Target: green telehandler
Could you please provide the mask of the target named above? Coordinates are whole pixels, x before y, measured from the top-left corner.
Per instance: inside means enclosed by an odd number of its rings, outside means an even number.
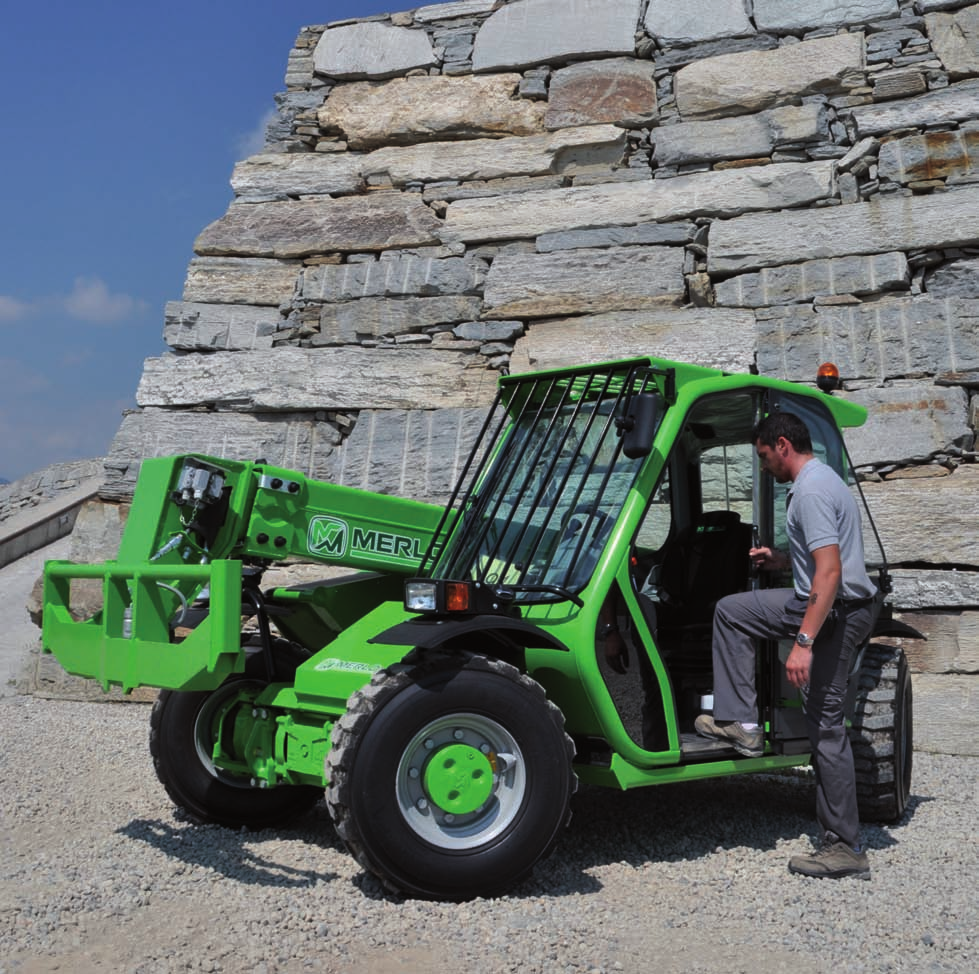
[[[866,421],[864,408],[816,388],[649,357],[503,377],[458,484],[445,508],[321,482],[266,464],[190,455],[144,460],[117,559],[96,565],[49,561],[44,578],[43,645],[69,672],[129,691],[140,685],[161,688],[150,719],[150,749],[156,772],[172,800],[195,821],[251,828],[273,827],[324,798],[340,836],[360,864],[398,894],[452,900],[500,894],[525,877],[554,847],[569,820],[577,782],[620,789],[808,765],[810,755],[799,694],[783,676],[788,644],[759,645],[757,677],[765,736],[765,755],[750,758],[693,733],[693,720],[712,705],[711,620],[714,603],[726,594],[785,581],[752,573],[747,552],[753,542],[784,547],[784,489],[760,471],[751,440],[753,424],[772,410],[791,410],[807,422],[817,455],[846,478],[852,474],[841,431]],[[911,682],[903,652],[874,639],[920,634],[895,619],[882,597],[873,635],[854,657],[847,703],[863,818],[895,821],[908,802],[912,762]],[[287,558],[347,567],[351,572],[323,582],[262,589],[262,571]],[[93,578],[102,583],[101,611],[82,620],[72,610],[72,584]],[[630,664],[621,674],[604,657],[602,633],[612,618],[625,638]],[[884,595],[891,590],[882,549],[876,566]]]

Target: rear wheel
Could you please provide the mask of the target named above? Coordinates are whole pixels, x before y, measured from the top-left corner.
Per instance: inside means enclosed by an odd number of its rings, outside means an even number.
[[[251,708],[250,700],[268,685],[266,664],[261,652],[250,655],[243,673],[234,675],[215,690],[198,692],[161,691],[151,713],[150,749],[156,773],[171,799],[196,822],[220,824],[228,827],[256,829],[279,824],[308,809],[324,795],[322,789],[309,786],[283,786],[267,789],[252,787],[250,775],[232,773],[215,766],[212,759],[213,749],[219,737],[226,752],[233,753],[236,746],[235,721],[238,710]],[[279,641],[274,648],[276,681],[289,681],[305,656],[297,646]]]
[[[334,726],[332,748],[327,759],[327,804],[339,833],[359,863],[395,893],[458,900],[501,892],[521,879],[550,851],[570,817],[569,803],[577,782],[572,770],[573,745],[564,731],[561,712],[548,701],[541,686],[508,664],[474,655],[463,660],[445,658],[383,670],[349,701],[347,713]]]
[[[850,729],[850,738],[854,756],[860,817],[866,821],[894,822],[904,814],[910,793],[913,756],[913,720],[911,679],[907,660],[902,650],[872,643],[867,649],[859,671],[855,710]]]

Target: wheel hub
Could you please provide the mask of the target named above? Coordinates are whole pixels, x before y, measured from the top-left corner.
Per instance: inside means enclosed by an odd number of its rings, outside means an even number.
[[[493,787],[493,768],[488,758],[479,750],[466,744],[456,743],[444,747],[431,757],[426,766],[424,774],[425,789],[431,801],[449,814],[456,815],[471,813],[483,806],[491,795]]]
[[[519,813],[527,788],[523,759],[517,741],[498,721],[485,715],[462,712],[438,718],[420,727],[404,748],[398,765],[396,791],[397,799],[405,823],[422,839],[442,848],[464,849],[475,848],[505,831]]]

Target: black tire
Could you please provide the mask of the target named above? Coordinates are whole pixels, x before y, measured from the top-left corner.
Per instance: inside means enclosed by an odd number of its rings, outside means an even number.
[[[860,817],[865,821],[894,822],[901,818],[907,808],[911,784],[913,757],[913,720],[911,679],[907,660],[902,650],[872,643],[866,650],[859,672],[855,709],[850,730],[850,738],[854,756]]]
[[[233,828],[259,829],[280,824],[305,811],[323,797],[323,789],[310,786],[282,786],[266,789],[252,787],[249,776],[240,776],[215,768],[209,756],[216,731],[215,722],[222,707],[243,689],[251,687],[257,691],[268,685],[266,664],[261,652],[250,655],[243,673],[232,676],[215,690],[198,692],[161,691],[152,709],[150,725],[150,749],[156,774],[171,799],[191,820],[201,824],[213,823]],[[284,682],[291,679],[306,655],[296,645],[280,642],[275,645],[276,680]]]
[[[541,686],[509,664],[479,656],[440,658],[380,670],[369,685],[351,697],[346,714],[335,725],[327,764],[327,805],[339,834],[361,866],[378,877],[388,890],[405,895],[452,900],[494,895],[514,885],[550,852],[570,818],[570,801],[577,784],[572,768],[574,749],[559,709],[548,701]]]

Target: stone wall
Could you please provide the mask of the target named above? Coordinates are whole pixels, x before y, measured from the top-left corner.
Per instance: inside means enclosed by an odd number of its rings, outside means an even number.
[[[265,150],[234,167],[229,211],[198,236],[182,297],[166,307],[165,338],[173,352],[146,362],[134,412],[125,417],[105,465],[104,502],[126,502],[142,457],[190,450],[277,462],[335,481],[432,500],[443,496],[499,374],[646,352],[808,382],[820,361],[837,361],[847,382],[844,395],[870,407],[870,422],[847,438],[896,572],[896,603],[933,635],[914,663],[933,672],[976,672],[979,617],[979,471],[974,453],[979,369],[979,4],[938,0],[460,0],[358,21],[303,28],[291,53]]]

